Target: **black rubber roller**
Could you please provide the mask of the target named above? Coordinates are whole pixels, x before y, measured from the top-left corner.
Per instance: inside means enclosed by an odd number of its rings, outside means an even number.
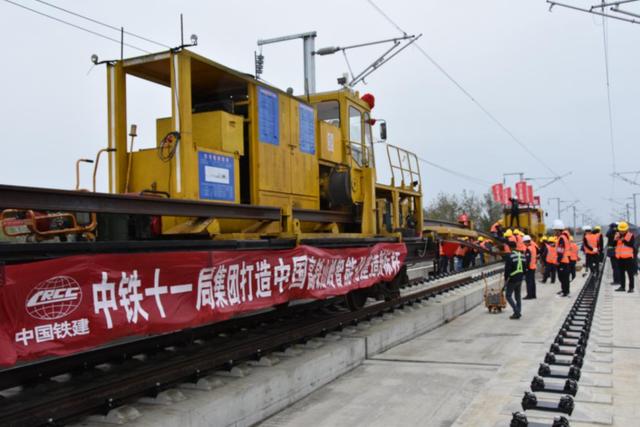
[[[568,395],[564,395],[566,396],[562,396],[559,402],[558,407],[564,412],[569,415],[571,415],[574,409],[574,401],[572,397]]]
[[[557,361],[555,354],[550,352],[547,352],[545,356],[544,362],[548,364],[552,364],[556,363],[556,359]]]
[[[539,364],[538,375],[543,376],[547,376],[551,374],[551,371],[550,366],[544,363]]]
[[[510,423],[510,427],[528,427],[529,425],[526,415],[520,412],[514,412],[512,415],[512,419]]]
[[[577,395],[578,388],[578,384],[576,380],[571,379],[567,379],[565,382],[564,389],[565,392],[573,396]]]
[[[575,366],[572,366],[569,368],[568,375],[569,378],[574,380],[579,381],[581,374],[580,368],[579,368]]]
[[[558,417],[555,417],[553,421],[552,427],[570,427],[569,421],[566,417],[562,416]]]
[[[543,378],[539,376],[536,376],[532,379],[530,387],[533,392],[538,391],[544,391],[545,389],[545,383]]]
[[[575,355],[572,360],[572,364],[582,369],[584,361],[583,356],[579,355]]]
[[[524,410],[532,409],[536,408],[538,403],[537,398],[533,393],[529,392],[525,392],[521,403]]]

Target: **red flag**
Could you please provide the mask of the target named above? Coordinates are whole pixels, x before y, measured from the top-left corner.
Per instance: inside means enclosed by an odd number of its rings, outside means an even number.
[[[533,186],[531,185],[527,185],[527,203],[529,204],[533,204],[534,202],[534,195]]]
[[[504,190],[502,182],[497,184],[493,184],[491,188],[494,201],[498,203],[503,204],[505,203],[504,198]]]
[[[503,203],[508,206],[510,206],[511,205],[512,191],[511,187],[508,187],[504,189],[503,198]]]
[[[534,205],[539,206],[541,205],[541,201],[540,196],[534,196]]]
[[[520,203],[526,203],[527,197],[527,185],[525,181],[518,181],[515,186],[516,190],[516,197]]]

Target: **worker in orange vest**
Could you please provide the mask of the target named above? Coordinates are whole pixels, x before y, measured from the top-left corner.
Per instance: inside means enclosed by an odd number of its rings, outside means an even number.
[[[597,232],[587,225],[583,227],[584,233],[583,244],[583,248],[586,258],[586,270],[596,274],[599,272],[599,262],[602,252],[603,241],[601,233]],[[583,277],[587,274],[585,270]]]
[[[504,239],[502,240],[506,239],[506,241],[503,245],[503,252],[508,253],[512,252],[508,243],[510,241],[514,241],[515,243],[515,239],[513,233],[511,229],[507,229],[503,235]]]
[[[543,275],[547,267],[546,266],[546,259],[547,243],[548,239],[546,235],[543,235],[540,239],[538,246],[537,244],[538,250],[538,257],[541,262],[542,271]]]
[[[600,256],[598,260],[598,268],[600,263],[603,261],[606,254],[605,253],[603,234],[599,225],[597,225],[593,227],[593,234],[596,234],[598,237],[598,246],[600,250]]]
[[[545,250],[544,259],[546,267],[544,271],[542,283],[546,283],[549,278],[551,279],[551,284],[555,284],[558,261],[556,246],[556,237],[552,236],[553,237],[549,237],[545,243]]]
[[[526,265],[525,276],[527,295],[522,299],[536,299],[536,288],[535,277],[537,265],[538,253],[538,248],[529,235],[522,236],[525,247],[525,253]]]
[[[479,261],[480,265],[484,265],[486,262],[486,253],[491,251],[490,246],[491,243],[489,239],[485,239],[483,236],[479,236],[477,240],[478,244],[483,250],[484,251],[479,251]]]
[[[462,225],[466,228],[470,228],[470,224],[468,216],[464,211],[462,214],[458,216],[458,223]]]
[[[463,266],[463,262],[465,255],[466,255],[469,248],[463,244],[459,244],[458,247],[455,252],[454,261],[454,268],[456,272],[462,270]]]
[[[575,279],[576,275],[576,265],[579,258],[579,249],[572,236],[569,234],[570,246],[570,251],[569,255],[570,263],[570,269],[571,281]]]
[[[462,263],[463,269],[469,268],[470,267],[475,266],[475,259],[478,253],[474,245],[466,248],[467,249],[463,257]],[[477,244],[475,240],[471,238],[466,238],[467,242],[473,245]]]
[[[445,251],[444,248],[444,240],[440,240],[439,243],[439,250],[438,269],[438,273],[440,274],[444,274],[448,273],[450,261],[450,257],[447,256]]]
[[[490,233],[494,235],[496,237],[501,237],[504,233],[503,225],[503,221],[502,220],[498,220],[492,225],[490,229]]]
[[[619,271],[620,287],[615,291],[624,292],[625,290],[625,272],[629,279],[629,288],[628,292],[634,292],[634,277],[636,270],[636,260],[637,254],[635,250],[635,237],[629,230],[629,224],[623,221],[618,224],[617,230],[619,230],[615,236],[615,256],[618,265]]]
[[[557,270],[558,274],[558,278],[561,284],[561,289],[557,294],[563,297],[568,297],[570,293],[570,265],[571,243],[568,231],[565,229],[564,224],[559,218],[553,221],[553,229],[557,239],[556,248],[558,256],[558,265]]]
[[[518,229],[515,229],[513,232],[516,242],[516,246],[517,250],[522,252],[524,253],[526,249],[526,247],[523,241],[524,233]]]

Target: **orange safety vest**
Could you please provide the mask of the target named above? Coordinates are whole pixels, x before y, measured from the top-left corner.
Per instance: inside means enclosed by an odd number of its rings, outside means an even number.
[[[600,237],[599,233],[595,234],[594,233],[590,233],[590,234],[585,235],[585,240],[589,247],[585,246],[584,245],[585,253],[588,255],[594,255],[599,253],[599,246],[598,248],[599,241],[599,237]]]
[[[526,250],[526,246],[523,241],[523,236],[517,235],[515,236],[516,244],[516,250],[523,252]]]
[[[496,233],[498,230],[499,225],[500,225],[498,221],[491,226],[490,231],[492,233]]]
[[[546,258],[545,260],[548,264],[557,265],[558,263],[558,256],[557,252],[556,247],[551,245],[552,244],[546,244],[547,250]]]
[[[594,234],[596,237],[597,235],[597,240],[598,244],[597,247],[599,248],[600,244],[599,246],[601,240],[600,239],[602,238],[602,234],[599,232],[597,233],[591,233]]]
[[[439,245],[439,255],[441,256],[445,256],[444,248],[443,245],[442,241]]]
[[[457,256],[464,257],[464,256],[467,252],[468,248],[466,246],[460,245],[459,245],[455,252],[455,256]]]
[[[530,253],[531,258],[530,261],[529,266],[529,270],[536,270],[537,264],[537,248],[535,244],[531,243],[527,248]]]
[[[570,260],[571,244],[570,240],[567,235],[563,233],[559,236],[556,251],[560,257],[560,251],[558,250],[560,247],[560,242],[562,241],[564,242],[563,247],[563,251],[558,263],[569,264]]]
[[[577,262],[579,258],[578,249],[578,247],[576,243],[574,242],[570,242],[570,251],[569,255],[570,261],[575,262]]]
[[[622,238],[619,233],[616,236],[615,259],[630,259],[634,257],[634,252],[633,247],[628,246],[623,242],[629,242],[632,236],[631,232],[627,232]]]

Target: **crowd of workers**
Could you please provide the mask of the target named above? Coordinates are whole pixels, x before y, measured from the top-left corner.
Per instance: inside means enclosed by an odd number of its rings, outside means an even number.
[[[440,250],[440,261],[439,270],[446,273],[451,268],[457,271],[486,261],[488,254],[499,254],[505,260],[505,297],[514,312],[510,319],[519,319],[522,315],[522,299],[536,299],[536,274],[539,263],[542,270],[542,283],[555,283],[557,278],[560,283],[560,289],[557,293],[557,297],[570,297],[570,284],[576,277],[576,266],[580,258],[580,248],[568,229],[561,220],[555,220],[552,225],[553,235],[543,235],[537,242],[517,226],[505,229],[501,219],[492,226],[490,231],[495,241],[481,236],[476,239],[467,237],[463,239],[464,243],[457,246],[453,257],[447,256],[441,243]],[[607,243],[605,248],[601,226],[583,226],[582,252],[585,256],[583,277],[589,272],[598,273],[605,256],[609,257],[613,271],[613,284],[620,286],[615,291],[634,292],[634,277],[637,273],[637,251],[634,234],[626,222],[612,223],[606,233]],[[526,282],[526,295],[521,297],[522,281]]]

